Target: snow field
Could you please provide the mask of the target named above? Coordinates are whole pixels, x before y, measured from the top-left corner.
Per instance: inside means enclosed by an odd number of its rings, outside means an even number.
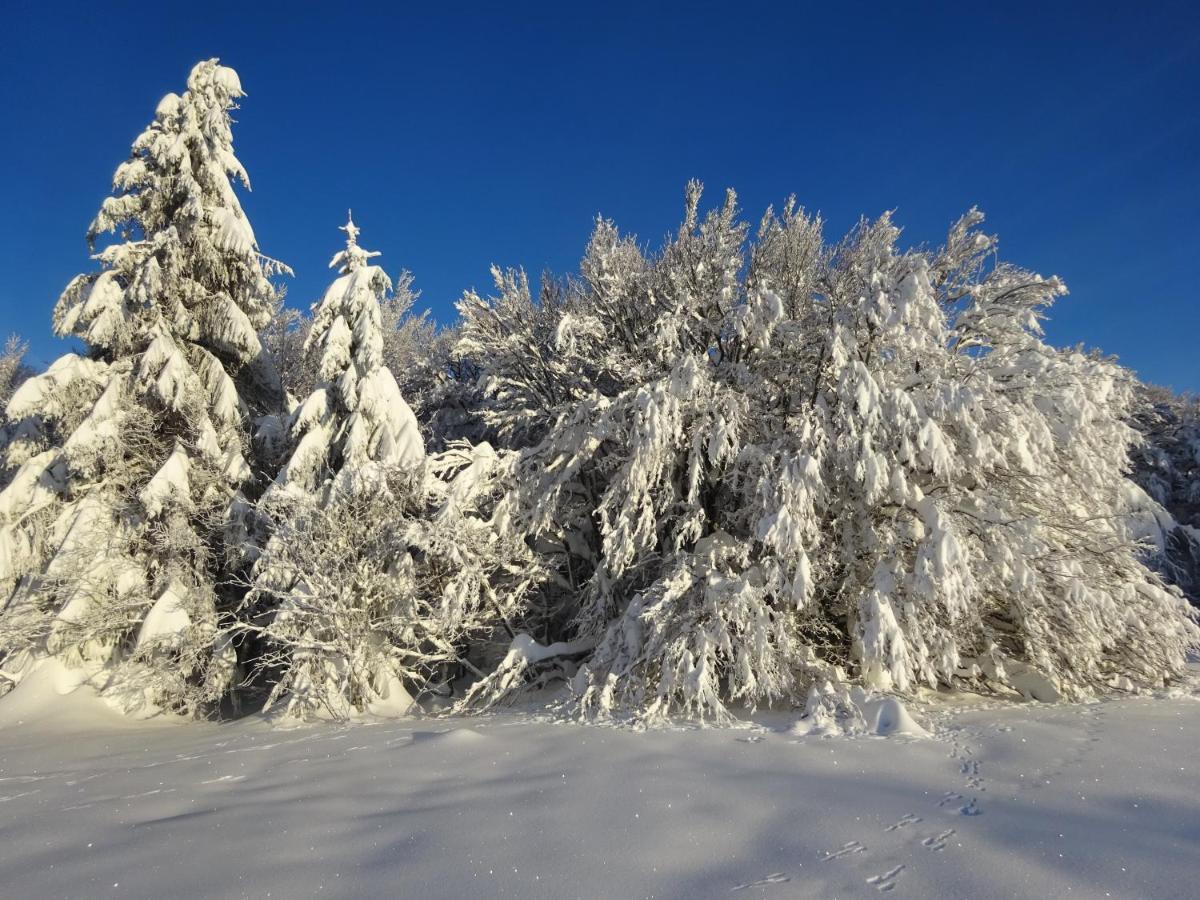
[[[509,711],[478,718],[413,719],[278,729],[259,719],[179,725],[121,720],[81,690],[62,699],[55,712],[40,698],[22,705],[22,688],[0,703],[0,879],[7,897],[519,897],[523,898],[872,897],[877,891],[912,897],[1194,897],[1200,770],[1191,763],[1200,737],[1200,708],[1194,688],[1155,698],[1135,697],[1079,706],[997,706],[961,701],[925,704],[913,711],[933,737],[796,737],[787,730],[792,717],[775,713],[743,727],[636,731],[557,723],[531,712]]]

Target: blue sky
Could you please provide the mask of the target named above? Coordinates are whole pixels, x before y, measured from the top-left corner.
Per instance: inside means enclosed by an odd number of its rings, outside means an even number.
[[[7,120],[0,155],[5,200],[0,225],[0,331],[18,330],[33,343],[33,363],[44,365],[63,348],[49,333],[50,309],[69,277],[90,267],[83,235],[132,139],[150,119],[161,94],[182,90],[190,65],[211,55],[238,69],[247,92],[234,139],[255,188],[244,200],[264,252],[293,265],[288,302],[305,306],[321,295],[348,205],[388,271],[411,269],[425,305],[446,322],[464,288],[489,289],[489,264],[564,271],[575,267],[597,212],[654,245],[679,222],[685,181],[700,177],[714,203],[725,186],[735,187],[749,219],[794,193],[802,206],[823,212],[835,237],[864,215],[895,209],[907,243],[936,242],[959,213],[977,203],[1010,261],[1065,278],[1072,292],[1053,309],[1047,332],[1054,343],[1098,345],[1155,382],[1200,391],[1196,348],[1200,325],[1200,13],[1193,4],[704,4],[444,4],[42,3],[8,0],[0,16],[0,101]]]

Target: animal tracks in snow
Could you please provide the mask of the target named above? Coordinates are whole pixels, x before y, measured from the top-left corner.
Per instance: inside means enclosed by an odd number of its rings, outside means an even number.
[[[854,840],[846,843],[842,847],[835,851],[826,852],[824,856],[820,857],[820,861],[828,861],[841,858],[849,855],[864,852],[867,848],[858,841]]]
[[[755,887],[786,883],[790,881],[790,876],[785,873],[779,872],[768,875],[761,879],[737,885],[732,888],[730,892],[737,892],[749,889]]]
[[[923,846],[932,851],[940,851],[945,849],[947,840],[956,833],[955,829],[947,829],[939,834],[925,838],[922,842]]]
[[[222,783],[233,783],[242,781],[246,779],[246,776],[242,775],[226,775],[203,781],[200,784],[207,785]]]
[[[901,872],[905,869],[905,864],[900,864],[881,874],[866,878],[866,882],[882,892],[888,892],[893,890],[896,885],[896,880]]]
[[[885,827],[885,832],[893,832],[907,826],[919,823],[924,820],[920,817],[909,813],[896,822]]]

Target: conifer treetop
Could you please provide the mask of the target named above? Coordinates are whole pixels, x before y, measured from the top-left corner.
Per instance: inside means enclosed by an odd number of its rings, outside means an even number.
[[[338,228],[347,234],[346,248],[333,256],[328,268],[338,268],[339,274],[348,274],[354,270],[366,267],[368,260],[381,255],[380,251],[368,251],[360,247],[357,242],[357,237],[362,231],[352,220],[352,211],[348,209],[348,217],[347,224]]]

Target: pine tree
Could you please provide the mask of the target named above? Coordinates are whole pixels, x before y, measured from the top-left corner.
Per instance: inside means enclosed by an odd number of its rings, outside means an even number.
[[[390,714],[407,711],[413,694],[442,689],[459,664],[468,664],[474,646],[498,628],[504,608],[518,605],[526,585],[539,569],[518,536],[502,534],[492,523],[505,463],[488,447],[457,446],[428,461],[415,418],[384,361],[381,309],[394,309],[389,278],[357,242],[359,230],[351,219],[344,227],[348,244],[331,262],[340,272],[316,308],[306,347],[319,378],[316,389],[295,408],[288,426],[289,456],[259,506],[272,532],[262,551],[244,613],[244,630],[263,646],[259,672],[273,684],[266,706],[280,705],[287,715],[342,718],[363,713]]]
[[[335,255],[329,267],[337,267],[340,276],[331,284],[316,309],[305,350],[317,359],[318,387],[300,403],[292,418],[290,433],[294,448],[278,479],[279,486],[317,495],[324,506],[334,494],[356,494],[367,487],[374,472],[394,467],[418,468],[426,457],[419,427],[390,370],[384,364],[381,304],[393,284],[382,268],[367,262],[380,253],[363,250],[356,241],[360,231],[351,218],[341,228],[347,235],[346,248]]]
[[[0,579],[11,594],[0,623],[0,656],[13,679],[31,659],[50,653],[97,671],[97,685],[134,707],[149,702],[194,712],[214,702],[229,686],[237,656],[217,627],[228,606],[219,586],[237,559],[245,490],[251,486],[249,418],[280,402],[278,380],[264,362],[256,331],[265,325],[277,295],[269,279],[287,268],[262,256],[231,181],[250,187],[245,171],[233,152],[230,114],[243,94],[237,74],[214,59],[194,66],[184,95],[167,94],[114,177],[114,190],[87,231],[90,244],[107,231],[118,237],[96,255],[101,270],[72,279],[54,309],[55,332],[84,341],[85,355],[68,354],[17,390],[7,409],[16,424],[4,450],[8,462],[21,467],[0,498]]]

